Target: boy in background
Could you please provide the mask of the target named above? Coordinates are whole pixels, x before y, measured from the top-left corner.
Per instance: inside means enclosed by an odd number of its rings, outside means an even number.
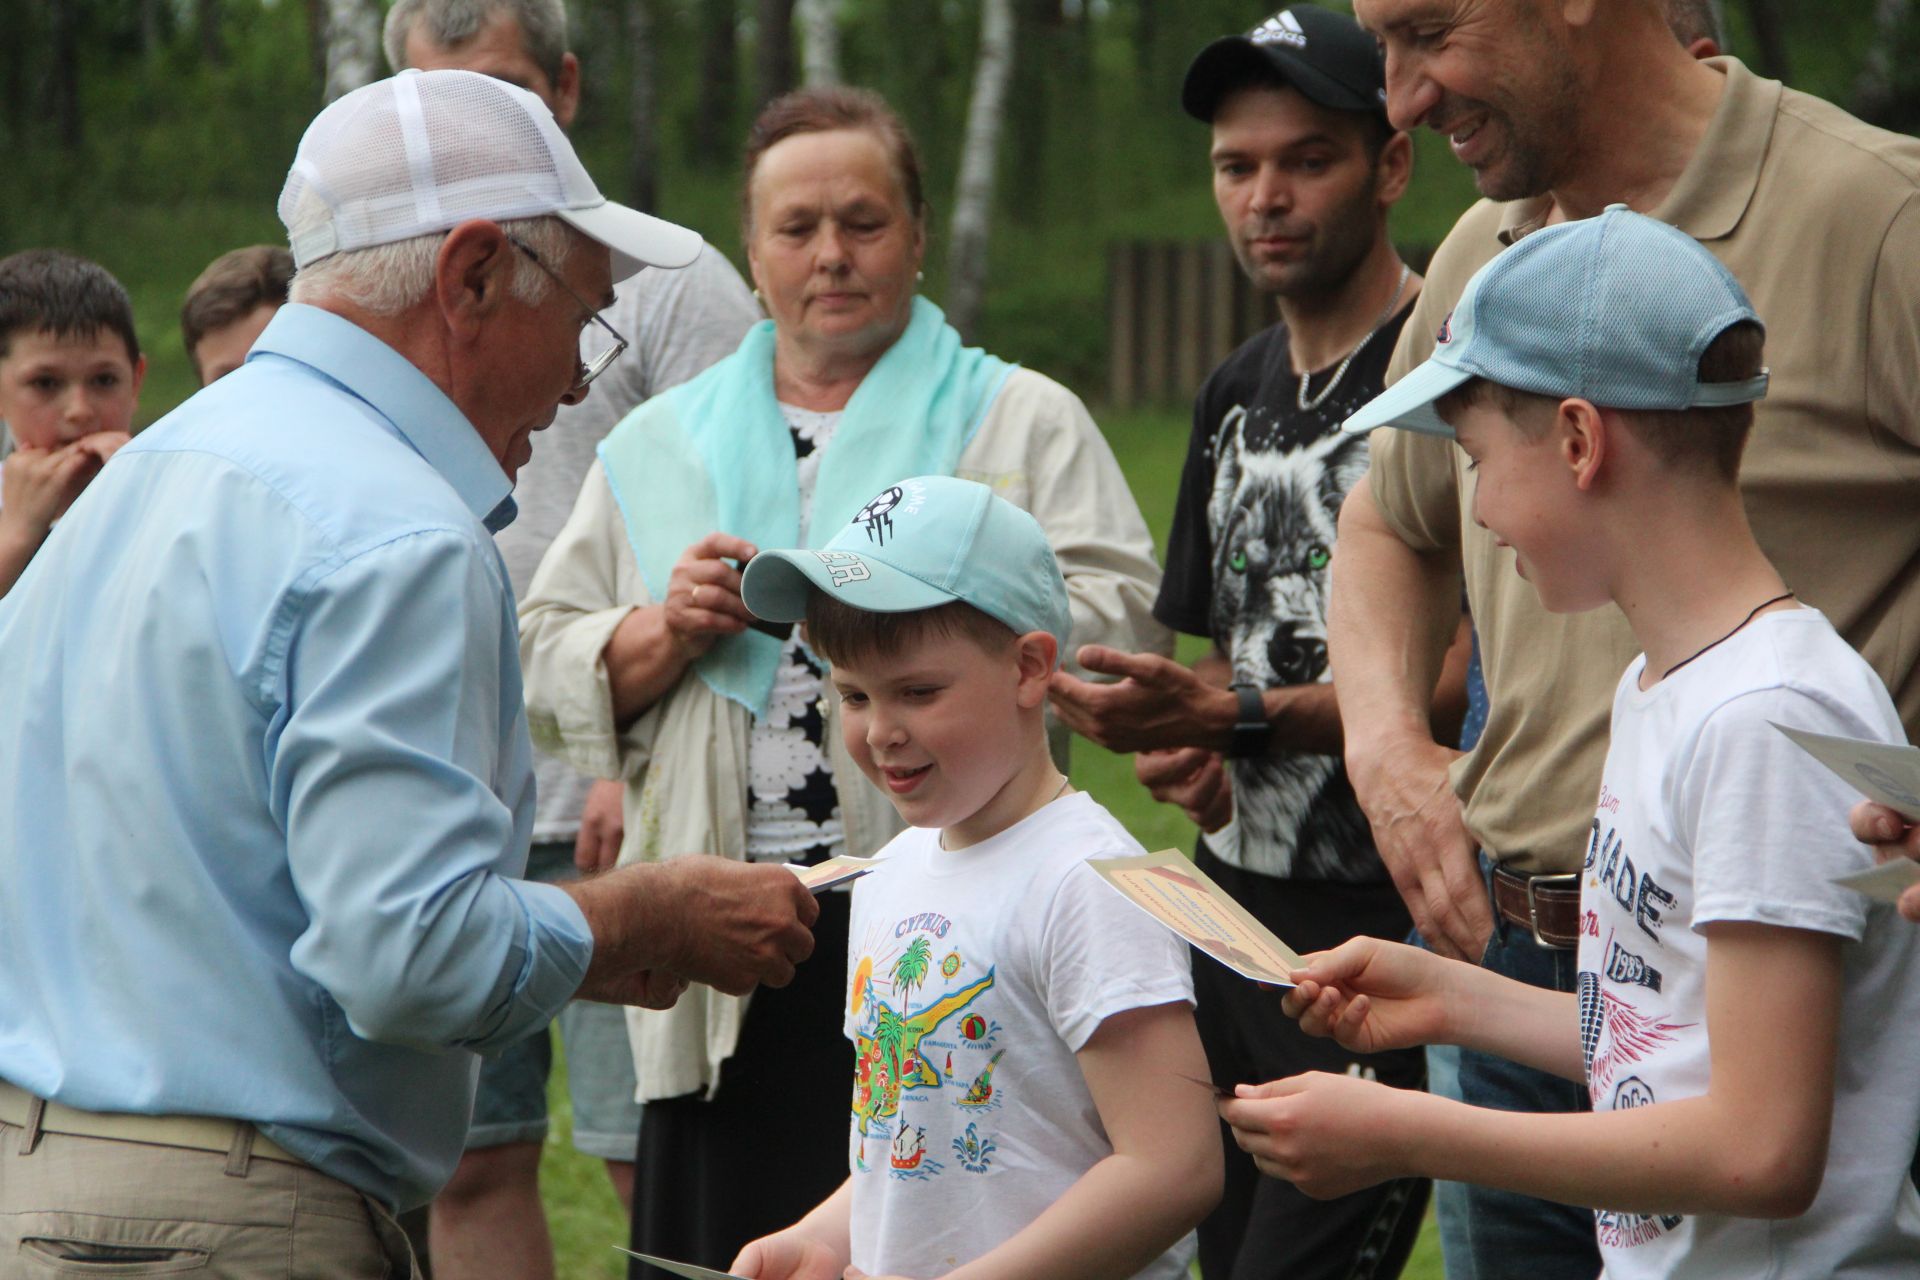
[[[260,244],[229,251],[214,260],[193,282],[183,300],[181,326],[185,348],[203,388],[242,365],[255,340],[287,299],[295,265],[290,250],[278,245]]]
[[[764,551],[747,565],[742,598],[763,619],[806,622],[808,644],[831,663],[846,751],[912,826],[875,856],[876,870],[854,887],[846,1032],[856,1049],[848,1182],[795,1226],[746,1245],[731,1270],[758,1280],[828,1280],[846,1275],[1184,1277],[1191,1251],[1184,1238],[1218,1199],[1222,1167],[1184,947],[1082,865],[1090,858],[1138,854],[1141,846],[1091,797],[1074,793],[1048,752],[1044,718],[1049,680],[1070,627],[1066,589],[1044,534],[1033,518],[972,481],[927,476],[894,486],[821,550]]]
[[[1766,393],[1759,323],[1731,274],[1685,233],[1616,205],[1597,218],[1538,230],[1481,269],[1440,331],[1434,356],[1347,423],[1348,431],[1391,425],[1455,437],[1475,473],[1474,516],[1504,544],[1550,611],[1620,606],[1644,651],[1621,677],[1582,884],[1577,995],[1546,991],[1421,951],[1364,938],[1309,959],[1283,1006],[1309,1030],[1357,1046],[1454,1042],[1585,1083],[1594,1114],[1512,1114],[1315,1075],[1246,1087],[1221,1110],[1261,1166],[1320,1195],[1415,1172],[1592,1206],[1607,1276],[1908,1276],[1920,1247],[1920,1200],[1907,1174],[1920,1121],[1911,1028],[1920,1017],[1920,936],[1831,878],[1872,862],[1844,831],[1851,791],[1772,726],[1899,743],[1905,736],[1882,683],[1818,611],[1798,605],[1750,531],[1735,480],[1755,401]]]
[[[138,348],[129,296],[111,274],[93,262],[60,250],[29,250],[0,259],[0,416],[15,447],[0,463],[0,597],[9,592],[58,520],[114,452],[128,440],[146,363]]]

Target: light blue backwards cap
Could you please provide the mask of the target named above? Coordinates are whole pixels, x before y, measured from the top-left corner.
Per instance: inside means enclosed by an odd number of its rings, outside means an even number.
[[[872,499],[823,549],[764,550],[749,561],[742,579],[742,597],[751,612],[773,622],[802,621],[810,591],[817,589],[855,608],[876,612],[914,612],[960,600],[1007,625],[1017,634],[1043,630],[1054,635],[1064,656],[1071,622],[1065,586],[1053,552],[1036,519],[981,484],[946,476],[925,476],[899,482]]]
[[[1738,321],[1759,321],[1739,283],[1714,256],[1682,231],[1616,203],[1595,218],[1550,226],[1528,235],[1477,271],[1441,327],[1431,357],[1344,422],[1343,430],[1356,435],[1387,425],[1450,438],[1455,434],[1433,409],[1434,401],[1475,376],[1503,386],[1559,399],[1578,397],[1605,408],[1668,411],[1751,402],[1767,394],[1768,373],[1738,382],[1702,383],[1697,376],[1700,357],[1713,340]]]

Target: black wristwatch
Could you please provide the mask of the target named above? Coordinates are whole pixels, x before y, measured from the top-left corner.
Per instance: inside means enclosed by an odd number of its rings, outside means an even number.
[[[1263,700],[1263,690],[1257,685],[1250,683],[1234,683],[1229,687],[1236,696],[1238,705],[1236,722],[1232,727],[1225,755],[1232,759],[1243,759],[1263,756],[1268,753],[1271,731]]]

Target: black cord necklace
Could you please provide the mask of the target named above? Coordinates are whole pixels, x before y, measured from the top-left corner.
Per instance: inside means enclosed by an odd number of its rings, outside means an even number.
[[[1668,668],[1660,679],[1665,680],[1675,672],[1735,635],[1756,617],[1761,611],[1774,604],[1793,598],[1796,593],[1788,591],[1762,602],[1751,611],[1736,626],[1724,635],[1707,644],[1688,657]]]

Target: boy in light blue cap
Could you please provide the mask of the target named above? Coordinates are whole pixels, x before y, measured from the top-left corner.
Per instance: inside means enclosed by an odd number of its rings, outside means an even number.
[[[1594,1115],[1535,1115],[1493,1111],[1345,1079],[1301,1077],[1243,1089],[1222,1111],[1265,1170],[1320,1195],[1409,1175],[1462,1180],[1593,1207],[1607,1277],[1910,1276],[1920,1251],[1920,1200],[1907,1173],[1920,1123],[1912,1028],[1920,1018],[1920,933],[1833,880],[1874,860],[1845,834],[1850,788],[1805,757],[1775,726],[1897,743],[1905,736],[1882,682],[1816,610],[1799,605],[1751,534],[1735,480],[1755,401],[1765,394],[1761,327],[1737,282],[1713,256],[1674,227],[1615,206],[1597,218],[1538,230],[1492,261],[1470,281],[1431,358],[1347,422],[1350,432],[1388,425],[1452,436],[1471,461],[1474,518],[1494,533],[1550,611],[1621,607],[1644,650],[1621,677],[1581,887],[1578,995],[1544,991],[1427,952],[1366,938],[1309,958],[1283,1007],[1309,1030],[1363,1050],[1452,1042],[1585,1083]]]
[[[1190,964],[1178,940],[1100,881],[1087,859],[1140,854],[1141,847],[1092,797],[1074,792],[1049,755],[1044,722],[1048,683],[1071,624],[1065,587],[1046,537],[1032,517],[975,482],[936,476],[906,480],[879,495],[822,549],[762,551],[744,570],[741,595],[752,612],[773,622],[805,621],[807,643],[830,664],[848,753],[912,826],[875,856],[880,867],[854,886],[845,1033],[855,1046],[848,1182],[796,1225],[747,1245],[730,1269],[754,1280],[804,1280],[859,1275],[937,1276],[959,1269],[982,1274],[1185,1277],[1191,1230],[1218,1199],[1222,1164],[1205,1060],[1193,1022]]]

